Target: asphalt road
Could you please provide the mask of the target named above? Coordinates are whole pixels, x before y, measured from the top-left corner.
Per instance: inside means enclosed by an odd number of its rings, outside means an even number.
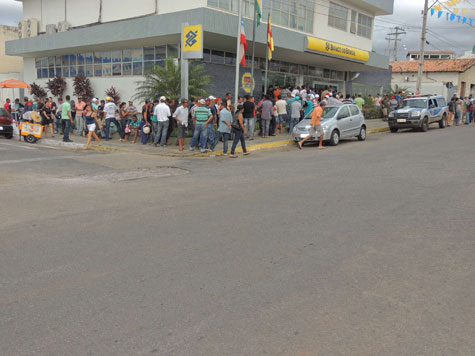
[[[2,219],[0,237],[0,356],[25,355],[115,355],[325,355],[475,356],[475,156],[473,152],[475,126],[430,130],[426,133],[406,132],[371,135],[366,142],[351,141],[320,152],[313,146],[258,153],[234,160],[228,158],[176,159],[126,153],[81,152],[28,145],[0,139],[0,209]]]

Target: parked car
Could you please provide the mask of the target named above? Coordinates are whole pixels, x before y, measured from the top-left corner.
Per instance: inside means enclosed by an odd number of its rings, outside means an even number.
[[[353,137],[357,137],[359,141],[364,141],[366,138],[366,125],[364,117],[357,105],[350,104],[343,104],[345,105],[331,106],[329,105],[324,108],[321,123],[322,128],[324,132],[324,141],[328,142],[330,145],[335,146],[339,143],[341,139]],[[293,130],[292,135],[293,140],[297,142],[308,136],[311,125],[311,112],[304,119],[297,124]],[[318,138],[313,138],[306,142],[314,141],[318,141]]]
[[[0,108],[0,135],[4,135],[7,139],[11,139],[13,136],[13,127],[12,125],[14,121],[13,120],[11,116],[6,109],[2,108]]]
[[[426,95],[420,96],[409,97],[403,100],[396,109],[389,114],[388,119],[388,124],[391,132],[396,132],[400,129],[410,128],[417,129],[424,132],[428,130],[430,124],[434,123],[438,123],[440,128],[444,128],[447,126],[448,108],[445,98],[441,96]]]

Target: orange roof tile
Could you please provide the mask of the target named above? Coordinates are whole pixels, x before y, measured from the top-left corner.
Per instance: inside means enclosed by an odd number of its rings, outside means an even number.
[[[423,72],[463,72],[475,65],[475,58],[471,58],[467,59],[452,59],[430,60],[424,60]],[[417,72],[419,65],[419,61],[400,61],[396,62],[389,62],[392,67],[392,72],[396,73]]]

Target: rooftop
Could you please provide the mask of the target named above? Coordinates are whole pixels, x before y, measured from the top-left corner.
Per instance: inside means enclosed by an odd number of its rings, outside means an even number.
[[[475,65],[475,58],[470,58],[466,59],[447,59],[425,60],[423,70],[425,72],[463,72]],[[392,67],[392,73],[418,72],[419,63],[418,61],[400,61],[396,62],[389,62]]]
[[[424,54],[455,54],[455,52],[453,51],[443,50],[445,51],[424,51]],[[412,54],[418,54],[421,52],[419,51],[410,51],[407,53]]]

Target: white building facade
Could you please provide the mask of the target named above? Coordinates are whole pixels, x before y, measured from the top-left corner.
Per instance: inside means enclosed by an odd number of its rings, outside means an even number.
[[[213,87],[208,89],[215,95],[222,95],[233,88],[237,24],[237,0],[143,0],[139,2],[130,0],[23,0],[23,19],[20,31],[22,38],[6,43],[6,54],[24,57],[24,78],[26,82],[44,84],[57,74],[67,79],[68,85],[66,93],[72,95],[72,80],[75,75],[82,74],[90,78],[96,96],[103,97],[104,91],[112,86],[117,88],[123,99],[131,98],[135,93],[136,84],[155,64],[162,65],[165,58],[179,58],[181,23],[202,24],[204,33],[204,62],[207,72],[213,76]],[[388,70],[388,57],[372,52],[374,16],[392,14],[394,0],[292,0],[263,0],[263,22],[256,33],[255,92],[258,96],[263,90],[263,70],[265,66],[267,14],[271,12],[275,47],[274,55],[269,67],[269,84],[304,85],[317,87],[332,85],[342,92],[352,92],[352,79],[360,72]],[[254,0],[243,0],[243,12],[248,43],[252,38],[252,18],[254,10]],[[247,52],[249,65],[241,68],[240,76],[250,71],[251,51],[250,45]],[[240,93],[245,94],[242,87]]]

